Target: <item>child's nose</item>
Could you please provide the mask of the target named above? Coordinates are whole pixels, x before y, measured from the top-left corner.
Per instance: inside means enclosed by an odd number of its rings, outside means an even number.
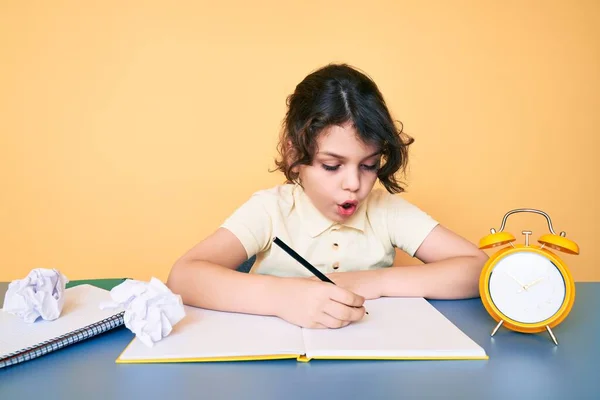
[[[357,191],[360,187],[360,179],[359,175],[357,171],[347,171],[345,175],[342,183],[342,187],[344,190],[353,191]]]

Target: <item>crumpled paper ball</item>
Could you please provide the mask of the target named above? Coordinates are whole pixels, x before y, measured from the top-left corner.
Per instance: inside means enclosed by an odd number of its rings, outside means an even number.
[[[56,320],[61,314],[65,299],[64,294],[66,283],[70,281],[59,271],[55,269],[51,269],[38,268],[32,270],[24,279],[12,281],[9,285],[4,300],[3,310],[19,317],[28,323],[33,323],[40,317],[45,320]]]
[[[115,308],[120,306],[124,308],[124,324],[131,331],[147,346],[152,347],[154,343],[169,335],[176,324],[185,317],[185,312],[181,296],[173,294],[168,287],[159,280],[153,277],[149,282],[138,281],[129,279],[114,288],[110,291],[112,302],[102,303],[99,308]]]

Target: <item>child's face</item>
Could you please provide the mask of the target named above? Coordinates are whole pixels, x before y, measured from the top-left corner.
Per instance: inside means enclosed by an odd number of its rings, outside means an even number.
[[[366,144],[360,140],[355,128],[349,123],[342,126],[332,126],[324,130],[319,136],[317,143],[317,152],[314,157],[312,165],[300,165],[298,172],[304,189],[314,205],[325,217],[337,222],[343,222],[353,215],[362,201],[366,198],[372,189],[376,180],[381,156],[380,149],[375,146]]]

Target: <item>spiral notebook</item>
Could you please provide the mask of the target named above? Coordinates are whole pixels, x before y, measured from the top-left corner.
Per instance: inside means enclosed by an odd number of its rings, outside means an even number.
[[[123,308],[102,310],[99,307],[100,303],[111,300],[110,291],[86,284],[65,289],[65,303],[60,317],[52,321],[47,321],[40,318],[33,323],[27,323],[18,317],[0,309],[0,368],[16,364],[36,358],[69,345],[76,343],[123,325]]]

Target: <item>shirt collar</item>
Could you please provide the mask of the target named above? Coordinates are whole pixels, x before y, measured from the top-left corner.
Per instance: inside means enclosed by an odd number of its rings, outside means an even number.
[[[300,185],[296,184],[293,190],[294,206],[296,207],[303,224],[307,227],[308,232],[311,237],[316,237],[334,225],[338,225],[358,230],[364,233],[366,220],[366,207],[365,200],[361,203],[355,213],[344,223],[339,224],[325,217],[313,204]]]

